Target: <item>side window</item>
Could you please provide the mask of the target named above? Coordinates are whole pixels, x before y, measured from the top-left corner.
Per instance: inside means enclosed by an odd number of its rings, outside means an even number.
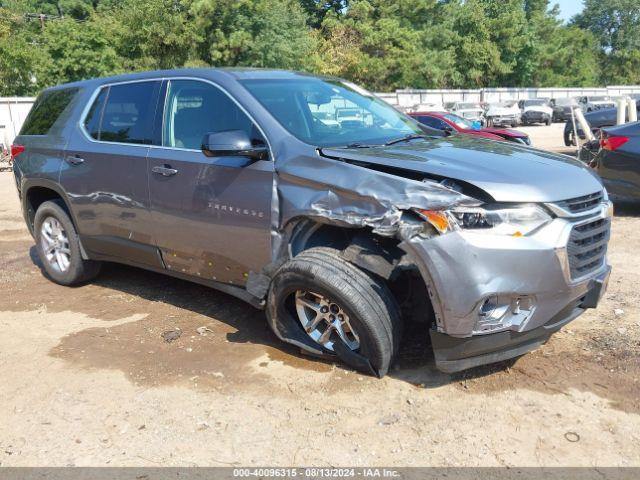
[[[264,145],[264,140],[251,120],[224,92],[210,84],[192,80],[174,80],[169,83],[166,99],[164,117],[163,138],[162,142],[163,146],[199,150],[205,134],[231,130],[244,130],[252,140],[253,145]]]
[[[428,116],[418,116],[417,119],[420,123],[439,130],[443,130],[445,127],[445,123],[440,120],[436,118]]]
[[[32,108],[20,132],[21,135],[46,135],[57,120],[67,108],[78,91],[78,88],[68,88],[43,92],[38,98]]]
[[[85,128],[89,135],[95,139],[99,139],[100,127],[100,123],[102,119],[104,103],[109,89],[110,88],[106,87],[101,89],[101,90],[91,106],[90,109],[85,118],[84,123]]]
[[[149,81],[109,86],[106,96],[105,104],[99,131],[98,139],[103,141],[124,143],[143,144],[152,144],[153,123],[154,119],[158,92],[160,87],[160,81]]]

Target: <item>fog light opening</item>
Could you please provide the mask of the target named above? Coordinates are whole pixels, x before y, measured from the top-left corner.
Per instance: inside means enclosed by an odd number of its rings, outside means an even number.
[[[534,307],[534,301],[532,297],[525,296],[514,294],[501,294],[499,295],[492,295],[484,299],[481,303],[478,309],[478,316],[473,334],[480,334],[491,333],[502,330],[508,329],[514,326],[522,326],[530,316]]]
[[[491,296],[484,301],[480,309],[479,316],[480,314],[481,319],[492,320],[496,320],[501,318],[506,313],[510,306],[511,302],[504,304],[500,304],[499,300],[497,296]]]

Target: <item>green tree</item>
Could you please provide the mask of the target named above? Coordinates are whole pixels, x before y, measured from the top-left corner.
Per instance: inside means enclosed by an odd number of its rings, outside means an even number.
[[[47,86],[78,80],[108,75],[122,71],[122,60],[118,55],[113,45],[113,39],[105,28],[103,23],[92,19],[82,23],[71,19],[64,19],[47,23],[39,40],[46,59],[39,69],[38,85]]]
[[[308,16],[296,0],[241,0],[230,2],[223,0],[193,0],[189,9],[201,39],[197,46],[198,59],[214,66],[235,66],[278,67],[304,70],[310,68],[315,50],[315,39],[307,25]]]
[[[40,66],[46,57],[37,47],[35,43],[30,37],[24,26],[24,18],[14,11],[0,7],[0,96],[22,96],[34,94],[38,89],[37,81]]]
[[[127,0],[113,4],[104,4],[99,6],[101,24],[113,40],[114,47],[126,70],[139,70],[164,69],[181,67],[195,55],[197,43],[200,39],[196,31],[193,19],[189,13],[189,4],[176,0]]]
[[[600,48],[599,53],[602,64],[602,79],[604,83],[627,84],[640,84],[640,3],[636,0],[609,0],[605,1],[585,0],[585,7],[582,13],[574,17],[574,24],[581,29],[590,31],[595,35]]]

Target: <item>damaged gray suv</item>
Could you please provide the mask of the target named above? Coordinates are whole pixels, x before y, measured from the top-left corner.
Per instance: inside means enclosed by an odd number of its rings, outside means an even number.
[[[430,338],[437,367],[447,373],[519,356],[540,346],[551,334],[597,303],[605,290],[610,270],[606,257],[612,211],[605,189],[592,171],[571,159],[522,146],[429,130],[354,84],[342,80],[282,71],[245,69],[196,69],[144,73],[72,83],[45,90],[37,99],[12,149],[15,156],[14,172],[24,214],[46,274],[58,284],[75,285],[97,276],[102,261],[125,263],[211,286],[265,310],[269,325],[279,338],[315,355],[336,357],[353,368],[383,377],[398,353],[404,327]]]

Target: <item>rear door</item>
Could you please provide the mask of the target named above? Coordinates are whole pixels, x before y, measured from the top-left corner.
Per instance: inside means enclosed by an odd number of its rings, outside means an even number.
[[[106,256],[141,265],[162,266],[154,245],[149,206],[147,155],[153,134],[153,124],[159,97],[161,81],[150,80],[108,85],[97,90],[78,123],[76,134],[72,135],[66,148],[60,181],[67,194],[75,213],[83,245],[95,257]]]
[[[208,82],[198,80],[174,79],[167,86],[161,147],[152,147],[149,153],[149,179],[152,217],[156,240],[167,268],[184,274],[237,285],[244,285],[249,271],[259,272],[271,259],[270,219],[273,190],[273,163],[271,159],[254,161],[244,157],[205,157],[200,148],[204,134],[232,130],[245,130],[255,145],[266,145],[266,140],[247,114],[220,88]]]

